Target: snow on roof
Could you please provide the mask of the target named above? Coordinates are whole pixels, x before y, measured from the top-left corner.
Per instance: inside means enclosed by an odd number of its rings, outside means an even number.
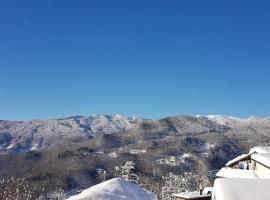
[[[91,187],[83,191],[79,194],[68,198],[68,200],[130,200],[157,200],[157,199],[156,195],[144,189],[137,185],[123,179],[119,178],[114,178]]]
[[[268,167],[270,167],[270,153],[256,153],[258,154],[253,154],[251,157],[252,159]]]
[[[227,167],[225,167],[223,168],[217,172],[216,176],[218,177],[229,178],[258,178],[254,171],[252,170],[235,169]]]
[[[251,148],[249,153],[253,152],[254,154],[254,152],[259,153],[270,153],[270,147],[268,146],[264,147],[260,146],[256,146],[256,147]]]
[[[208,197],[212,195],[210,194],[204,194],[204,192],[201,196],[199,191],[193,191],[191,192],[184,192],[176,194],[173,194],[174,197],[178,197],[184,199],[196,199],[204,197]]]
[[[231,178],[219,178],[215,180],[214,185],[213,193],[214,197],[215,200],[269,200],[270,194],[270,180],[268,179],[251,179]]]
[[[129,152],[131,154],[140,154],[147,153],[147,150],[145,149],[140,149],[142,150],[138,149],[130,149]]]
[[[188,158],[192,156],[188,153],[185,153],[180,157],[184,158]]]
[[[248,154],[243,154],[227,162],[226,167],[232,166],[237,163],[244,160],[248,159],[252,154],[257,153],[270,153],[270,148],[269,146],[265,147],[260,146],[256,146],[256,147],[251,148]]]
[[[231,166],[237,163],[246,159],[252,155],[250,154],[254,154],[252,152],[248,154],[243,154],[239,156],[238,156],[235,158],[227,162],[226,167]]]

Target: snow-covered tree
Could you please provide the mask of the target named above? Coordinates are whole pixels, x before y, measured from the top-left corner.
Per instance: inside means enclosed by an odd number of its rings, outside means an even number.
[[[122,178],[123,178],[132,182],[137,183],[138,183],[139,179],[139,177],[134,173],[135,169],[135,163],[132,161],[126,161],[124,165],[121,166],[121,170]]]
[[[27,181],[23,178],[16,178],[12,177],[9,179],[4,179],[0,181],[0,199],[3,200],[26,200],[31,200],[33,199],[31,190],[30,189]]]
[[[191,172],[187,172],[182,175],[175,175],[171,173],[167,176],[163,177],[164,181],[164,185],[161,189],[161,194],[162,200],[169,200],[173,199],[172,194],[190,191],[197,191],[203,187],[209,185],[208,179],[207,178],[203,173],[201,174],[196,174]]]
[[[46,194],[44,191],[44,189],[39,191],[40,190],[36,191],[36,188],[31,188],[29,185],[28,181],[24,178],[16,178],[12,177],[8,179],[4,179],[0,180],[0,200],[51,200],[64,200],[68,197],[65,194],[63,189],[58,189],[53,192],[54,193]]]
[[[48,195],[50,199],[51,200],[65,200],[67,197],[63,189],[60,188],[58,189],[49,195]]]

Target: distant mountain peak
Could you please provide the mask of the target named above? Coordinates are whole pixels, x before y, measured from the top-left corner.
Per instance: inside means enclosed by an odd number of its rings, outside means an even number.
[[[194,116],[182,115],[166,117],[156,120],[150,120],[139,117],[118,115],[120,114],[113,115],[99,114],[87,116],[78,115],[55,119],[38,119],[30,121],[16,121],[0,120],[0,151],[30,151],[32,148],[36,150],[51,147],[63,141],[79,141],[105,134],[123,133],[131,129],[137,133],[144,131],[157,132],[164,136],[165,131],[171,134],[184,134],[188,133],[193,134],[199,134],[209,132],[214,132],[223,133],[228,132],[231,128],[236,129],[240,127],[250,130],[269,131],[270,123],[270,118],[252,117],[247,119],[243,119],[231,116],[219,115],[210,115],[204,116],[198,115]]]
[[[13,148],[8,148],[9,151],[28,151],[32,149],[40,149],[50,147],[54,145],[58,142],[67,139],[85,138],[94,137],[100,134],[122,133],[123,132],[144,120],[140,117],[128,117],[120,115],[110,115],[98,114],[100,115],[85,116],[79,115],[62,118],[54,119],[37,119],[30,121],[25,122],[7,121],[4,120],[0,121],[0,136],[3,135],[3,137],[0,137],[0,150],[7,150],[7,146]]]

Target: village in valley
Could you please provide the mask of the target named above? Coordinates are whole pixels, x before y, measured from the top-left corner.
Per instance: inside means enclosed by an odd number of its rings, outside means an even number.
[[[99,116],[76,116],[58,119],[23,122],[0,121],[2,140],[0,158],[0,176],[4,178],[0,183],[0,195],[7,199],[11,199],[16,196],[33,200],[63,200],[67,199],[76,200],[113,200],[117,199],[176,200],[200,199],[227,200],[230,194],[230,200],[238,200],[235,196],[251,193],[244,200],[254,199],[265,200],[262,191],[259,198],[252,196],[258,193],[252,191],[260,184],[264,184],[261,188],[268,184],[270,147],[267,147],[270,118],[254,118],[242,119],[225,116],[190,116],[180,115],[153,120],[120,116],[97,115]],[[245,192],[241,191],[249,187],[253,187]],[[238,187],[229,187],[235,183]],[[19,176],[14,176],[15,171]]]
[[[270,200],[270,8],[270,0],[247,1],[232,0],[87,0],[0,0],[0,200]]]
[[[270,147],[257,146],[250,149],[250,151],[246,154],[240,155],[227,163],[227,164],[216,173],[216,178],[213,185],[207,187],[200,183],[200,187],[198,191],[188,191],[172,194],[173,197],[162,198],[164,199],[187,200],[242,200],[240,199],[248,200],[269,200],[270,176]],[[147,200],[153,200],[158,199],[156,195],[144,189],[138,185],[137,178],[138,177],[131,173],[134,168],[135,164],[130,162],[121,168],[124,170],[122,178],[117,178],[103,182],[74,196],[69,198],[68,200],[105,199],[115,200],[119,199],[131,199],[138,200],[142,199]],[[168,164],[172,164],[175,162],[175,158],[171,158],[167,161],[159,161]],[[113,187],[108,187],[112,182],[116,182]],[[178,179],[179,182],[184,182],[184,178],[182,179]],[[186,174],[187,177],[190,174]],[[171,181],[170,184],[174,184]]]

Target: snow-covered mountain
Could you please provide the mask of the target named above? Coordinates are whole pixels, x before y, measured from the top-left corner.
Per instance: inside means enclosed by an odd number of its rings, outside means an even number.
[[[243,119],[231,116],[217,115],[208,115],[205,117],[220,124],[225,125],[234,125],[241,122],[242,120],[243,122]]]
[[[122,133],[131,129],[135,135],[149,131],[158,132],[162,135],[165,133],[171,133],[179,135],[188,133],[193,134],[198,134],[210,132],[225,133],[232,129],[236,131],[240,131],[249,133],[257,132],[263,135],[269,136],[270,122],[270,118],[251,117],[246,119],[237,118],[237,117],[218,115],[198,116],[185,116],[183,115],[163,118],[158,120],[146,120],[140,117],[130,117],[119,115],[105,115],[83,116],[78,115],[59,119],[35,120],[25,122],[21,121],[12,121],[0,120],[0,151],[13,152],[18,152],[49,148],[56,145],[56,144],[68,142],[78,142],[103,134]]]
[[[139,178],[156,190],[161,186],[162,179],[157,180],[156,176],[162,177],[168,173],[168,169],[180,174],[188,172],[192,182],[190,190],[198,189],[199,184],[194,185],[197,175],[203,176],[202,180],[212,179],[215,171],[232,159],[255,146],[264,146],[270,143],[270,118],[253,117],[246,119],[242,119],[233,117],[212,115],[208,116],[189,116],[183,115],[167,117],[155,120],[147,120],[137,117],[97,115],[98,116],[73,116],[60,119],[40,120],[35,120],[27,122],[0,121],[0,143],[2,150],[0,154],[0,178],[20,175],[26,177],[33,186],[40,185],[40,189],[46,187],[46,192],[51,192],[54,187],[60,187],[68,191],[74,191],[81,188],[88,188],[94,184],[93,180],[100,179],[96,169],[105,169],[108,176],[114,176],[116,167],[122,165],[124,161],[134,161]],[[28,151],[23,153],[7,154],[2,152],[15,152]],[[154,176],[153,180],[149,180],[150,176]],[[151,166],[155,165],[155,171]],[[40,151],[30,151],[36,149]],[[204,174],[201,172],[210,172]],[[90,194],[86,192],[81,194]]]
[[[68,139],[72,139],[77,140],[81,138],[89,138],[94,137],[98,134],[103,134],[120,133],[132,127],[139,122],[143,121],[143,119],[139,117],[129,117],[118,115],[97,115],[93,116],[72,116],[64,118],[59,119],[39,120],[34,120],[26,122],[18,121],[10,121],[0,120],[0,150],[4,150],[25,151],[33,150],[50,147],[60,142]]]
[[[204,117],[219,124],[224,125],[230,126],[239,125],[257,124],[263,125],[261,124],[267,124],[270,122],[270,118],[266,117],[258,117],[254,116],[247,118],[240,118],[232,116],[220,115],[210,115],[204,116],[200,115],[196,115],[197,118],[202,118]]]

